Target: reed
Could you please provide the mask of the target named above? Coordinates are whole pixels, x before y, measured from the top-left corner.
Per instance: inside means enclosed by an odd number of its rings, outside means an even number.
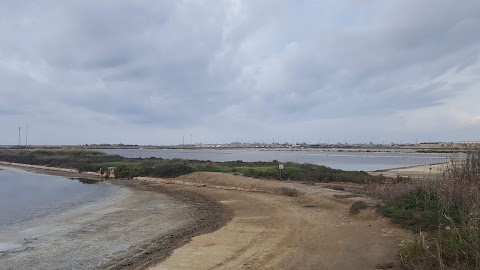
[[[480,269],[480,150],[468,154],[465,160],[453,161],[445,167],[440,175],[419,181],[408,180],[400,183],[382,184],[372,183],[368,185],[367,190],[371,195],[383,200],[382,204],[377,208],[380,213],[391,218],[393,222],[398,223],[414,232],[415,240],[409,243],[404,243],[399,250],[399,254],[404,267],[408,269]]]

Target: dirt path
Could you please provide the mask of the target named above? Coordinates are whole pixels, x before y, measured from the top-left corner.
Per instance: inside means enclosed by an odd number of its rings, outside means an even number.
[[[372,269],[392,263],[398,267],[395,242],[409,237],[407,233],[391,225],[386,221],[375,216],[372,211],[367,211],[356,217],[349,216],[348,211],[350,202],[332,198],[340,192],[319,187],[292,183],[283,183],[215,173],[201,173],[179,178],[192,184],[196,179],[201,184],[210,183],[219,186],[237,183],[241,186],[253,184],[263,192],[246,192],[216,188],[196,187],[176,184],[174,188],[194,191],[219,202],[234,211],[234,218],[225,226],[215,232],[194,237],[190,243],[174,251],[169,258],[150,269],[310,269]],[[280,185],[296,188],[305,194],[295,198],[273,194]]]

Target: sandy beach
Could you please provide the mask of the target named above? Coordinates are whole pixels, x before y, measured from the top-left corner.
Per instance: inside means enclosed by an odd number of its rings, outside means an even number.
[[[34,248],[37,240],[29,240],[23,253],[31,258],[46,256],[43,260],[58,265],[57,259],[64,249],[78,250],[77,255],[86,259],[94,254],[105,257],[104,262],[94,267],[100,269],[400,269],[396,251],[398,244],[411,239],[411,234],[393,225],[369,208],[356,216],[349,215],[348,209],[355,200],[363,200],[373,206],[376,202],[368,198],[357,198],[339,199],[333,196],[348,193],[331,189],[327,186],[262,180],[236,175],[217,173],[194,173],[173,179],[139,178],[132,180],[113,180],[112,184],[128,189],[130,196],[95,211],[87,211],[73,218],[67,218],[72,227],[67,234],[59,234],[60,240],[78,239],[74,241],[52,241],[59,247],[55,249]],[[113,246],[102,246],[101,241],[115,238]],[[286,190],[296,190],[296,197],[287,196]],[[123,234],[132,233],[124,238],[117,238],[115,231]],[[70,263],[78,258],[66,257],[64,263]],[[23,257],[16,257],[17,262],[28,263]],[[8,262],[9,258],[2,254],[0,261]],[[109,254],[96,252],[107,249]]]
[[[407,167],[403,168],[399,168],[369,172],[372,175],[382,175],[386,177],[394,177],[392,178],[401,177],[408,177],[418,179],[424,178],[433,177],[441,173],[450,162],[445,163],[434,164],[428,165],[423,165]]]

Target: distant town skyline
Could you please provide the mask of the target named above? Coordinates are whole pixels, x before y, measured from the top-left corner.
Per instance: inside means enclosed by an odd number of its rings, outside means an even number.
[[[192,132],[189,134],[189,138],[185,142],[186,136],[182,136],[181,141],[182,142],[169,144],[159,143],[154,143],[146,144],[131,142],[133,143],[113,142],[100,142],[82,143],[60,144],[33,144],[28,142],[28,125],[22,129],[22,127],[18,127],[17,139],[17,143],[7,144],[2,144],[6,146],[31,146],[48,145],[53,146],[70,145],[74,146],[91,145],[127,145],[150,146],[165,146],[198,145],[210,145],[249,144],[258,144],[273,145],[278,144],[283,145],[287,144],[294,145],[301,145],[305,144],[312,145],[339,145],[343,144],[348,145],[359,145],[363,144],[386,145],[414,144],[437,143],[441,142],[456,143],[463,143],[480,142],[480,140],[462,141],[418,141],[418,138],[413,141],[404,140],[396,141],[391,141],[389,142],[384,140],[380,141],[346,141],[348,140],[340,141],[330,140],[330,138],[321,139],[323,138],[309,140],[309,138],[305,138],[304,140],[279,140],[272,137],[270,142],[257,140],[249,141],[244,139],[220,142],[200,141],[194,141]]]
[[[68,145],[106,143],[169,145],[181,144],[183,140],[191,143],[270,142],[274,138],[280,142],[349,142],[353,143],[432,142],[480,141],[480,26],[480,2],[473,0],[457,1],[449,0],[333,1],[253,0],[195,1],[68,1],[48,0],[40,2],[7,0],[0,2],[0,145],[17,145],[19,126],[22,130],[21,141],[26,139],[24,131],[29,126],[28,144]]]

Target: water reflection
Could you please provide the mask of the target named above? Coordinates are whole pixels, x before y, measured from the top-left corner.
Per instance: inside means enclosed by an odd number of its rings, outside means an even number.
[[[112,185],[105,182],[97,182],[90,179],[71,179],[63,177],[50,175],[38,174],[17,169],[3,167],[0,171],[0,233],[3,225],[4,226],[21,222],[36,218],[64,213],[69,209],[91,202],[94,202],[107,196],[112,190]]]
[[[75,180],[76,180],[83,184],[98,184],[99,182],[99,181],[95,179],[83,178],[70,178],[68,179]]]

